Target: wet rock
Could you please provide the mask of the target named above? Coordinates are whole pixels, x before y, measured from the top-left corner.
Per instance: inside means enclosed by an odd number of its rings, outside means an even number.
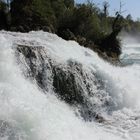
[[[106,91],[104,83],[100,77],[100,76],[95,73],[92,69],[86,67],[80,63],[73,60],[69,60],[66,62],[61,64],[47,53],[47,47],[39,46],[34,47],[34,46],[21,45],[17,45],[16,50],[16,55],[18,59],[18,63],[22,66],[24,75],[28,78],[36,82],[42,91],[50,91],[51,89],[51,93],[55,93],[56,96],[60,99],[64,101],[75,108],[77,108],[79,115],[85,119],[83,120],[90,121],[91,121],[95,119],[99,120],[99,122],[102,120],[101,117],[97,117],[98,112],[100,112],[102,108],[103,109],[107,108],[111,103],[111,99],[105,97],[109,95]]]

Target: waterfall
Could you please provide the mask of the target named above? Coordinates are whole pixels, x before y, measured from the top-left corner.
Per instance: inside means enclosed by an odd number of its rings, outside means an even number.
[[[83,47],[73,41],[66,41],[56,35],[42,31],[26,33],[16,33],[1,31],[0,34],[0,140],[80,140],[121,140],[125,139],[130,140],[138,140],[140,137],[140,95],[139,93],[140,89],[139,85],[140,81],[140,66],[138,63],[122,67],[112,65],[99,58],[97,54],[91,50]]]

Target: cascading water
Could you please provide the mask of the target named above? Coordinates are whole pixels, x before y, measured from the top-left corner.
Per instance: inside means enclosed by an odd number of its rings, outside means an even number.
[[[26,33],[27,34],[6,32],[0,32],[0,140],[80,140],[120,140],[124,139],[131,140],[140,140],[140,96],[139,92],[140,74],[140,64],[135,64],[123,67],[116,67],[109,64],[101,59],[92,51],[86,48],[79,46],[76,42],[70,41],[67,42],[53,34],[42,32],[43,31]]]

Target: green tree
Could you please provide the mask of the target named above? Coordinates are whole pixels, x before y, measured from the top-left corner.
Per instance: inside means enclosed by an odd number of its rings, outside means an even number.
[[[87,4],[83,4],[81,5],[77,5],[79,6],[75,9],[74,14],[75,20],[74,25],[75,23],[74,32],[75,30],[76,34],[78,34],[94,41],[97,40],[100,35],[101,31],[100,24],[100,20],[97,13],[100,12],[96,10],[96,6],[94,5],[89,4],[85,5]]]
[[[73,8],[74,6],[74,0],[64,0],[64,3],[67,8]]]
[[[9,27],[10,21],[9,13],[8,12],[8,8],[7,4],[2,1],[0,1],[0,29],[6,29],[6,31]]]
[[[55,23],[55,16],[53,10],[52,11],[50,0],[18,0],[13,0],[11,4],[11,8],[12,22],[13,26],[17,26],[20,25],[25,26],[25,25],[31,28],[32,28],[32,30],[42,26],[48,26],[52,24],[53,26]]]
[[[59,25],[59,23],[60,21],[65,12],[66,8],[64,1],[65,0],[51,0],[51,5],[54,12],[55,16],[57,20],[57,29]]]
[[[131,14],[129,14],[126,16],[126,20],[131,21],[132,21],[132,17]]]

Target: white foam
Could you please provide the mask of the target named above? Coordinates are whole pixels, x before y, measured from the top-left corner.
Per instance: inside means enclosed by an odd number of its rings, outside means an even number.
[[[70,41],[65,41],[55,35],[40,31],[38,32],[31,32],[27,34],[17,33],[0,32],[0,120],[4,120],[10,124],[15,128],[16,138],[18,140],[79,140],[122,140],[120,139],[137,140],[140,136],[139,131],[140,123],[139,119],[140,95],[139,93],[140,89],[139,85],[140,81],[140,66],[136,65],[121,68],[113,66],[105,62],[97,56],[97,54],[86,48],[79,46],[76,42]],[[56,60],[58,62],[62,64],[70,59],[74,59],[74,60],[79,62],[93,70],[104,79],[107,83],[107,89],[116,104],[116,107],[111,116],[105,116],[108,120],[105,126],[101,126],[95,122],[90,123],[86,123],[76,117],[72,109],[67,105],[58,99],[50,93],[46,95],[40,91],[37,86],[23,77],[20,67],[16,63],[14,53],[14,49],[12,49],[15,45],[15,43],[22,44],[26,44],[36,46],[42,46],[47,47],[48,52],[49,56]],[[7,137],[5,136],[8,140],[8,134]],[[136,119],[131,119],[133,117]],[[129,127],[126,126],[129,124]],[[132,125],[135,123],[136,125]]]

